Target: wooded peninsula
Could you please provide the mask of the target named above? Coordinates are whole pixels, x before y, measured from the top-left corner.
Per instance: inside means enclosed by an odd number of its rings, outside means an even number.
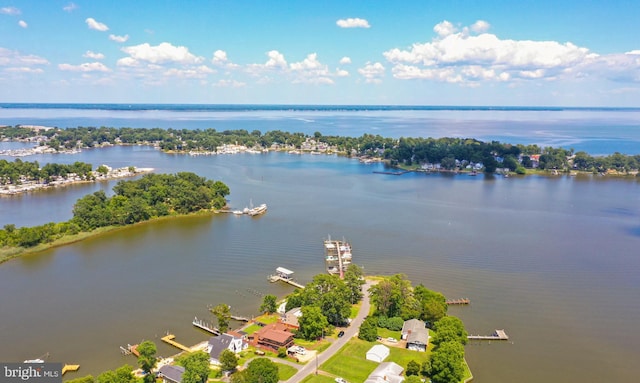
[[[190,172],[182,172],[175,174],[148,174],[137,180],[119,181],[113,189],[114,195],[108,198],[104,191],[98,191],[78,199],[73,207],[73,216],[69,221],[57,223],[53,222],[38,226],[17,228],[12,224],[7,224],[0,231],[0,263],[22,254],[76,241],[93,232],[105,228],[116,228],[166,216],[191,214],[203,211],[211,211],[223,208],[226,204],[226,197],[230,192],[228,186],[220,181],[209,180]],[[41,249],[37,245],[44,245]]]
[[[363,159],[374,158],[386,161],[391,166],[451,171],[480,170],[489,173],[509,171],[524,174],[533,169],[557,172],[584,171],[593,173],[637,176],[640,168],[640,154],[626,155],[617,152],[606,156],[593,156],[583,151],[576,152],[572,149],[503,143],[497,141],[485,142],[470,138],[386,138],[379,135],[365,134],[360,137],[326,136],[316,131],[312,136],[301,133],[291,133],[277,130],[264,133],[257,130],[250,132],[242,129],[218,131],[214,129],[196,130],[181,129],[141,128],[82,127],[62,129],[14,126],[10,127],[0,127],[0,140],[30,141],[57,151],[65,151],[113,145],[152,145],[166,152],[197,154],[215,154],[238,148],[257,151],[273,150],[302,151],[317,153],[335,153]]]

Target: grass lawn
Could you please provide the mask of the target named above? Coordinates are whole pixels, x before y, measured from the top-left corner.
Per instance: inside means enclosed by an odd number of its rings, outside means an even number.
[[[254,322],[260,322],[266,324],[271,324],[277,322],[279,318],[279,314],[265,314],[254,318]]]
[[[385,339],[390,337],[400,341],[401,338],[401,331],[392,331],[385,328],[381,328],[379,327],[377,331],[378,336],[379,336]]]
[[[334,379],[328,376],[311,374],[302,380],[301,383],[335,383]]]
[[[389,347],[390,351],[390,354],[385,361],[391,361],[396,363],[406,369],[408,363],[412,360],[414,360],[421,365],[429,359],[430,353],[428,352],[422,352],[410,350],[403,348]]]
[[[247,327],[243,329],[248,335],[250,335],[257,331],[262,327],[256,324],[252,324]]]
[[[295,338],[294,341],[295,344],[303,347],[309,350],[316,350],[320,353],[330,346],[330,342],[326,339],[318,341],[310,341],[302,339]]]
[[[361,302],[358,303],[352,306],[351,309],[349,316],[349,318],[354,319],[357,315],[359,311],[361,306]]]
[[[352,339],[336,354],[326,362],[320,366],[320,369],[343,378],[349,382],[364,382],[370,374],[379,364],[366,359],[366,353],[376,342],[368,342],[358,339]]]
[[[279,373],[279,380],[281,381],[285,381],[292,377],[298,371],[293,367],[288,365],[277,363],[276,363],[278,367]]]

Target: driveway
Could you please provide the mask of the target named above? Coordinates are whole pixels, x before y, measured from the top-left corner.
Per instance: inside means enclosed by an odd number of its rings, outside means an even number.
[[[301,367],[297,373],[285,382],[288,383],[298,383],[307,376],[316,372],[317,368],[325,362],[331,357],[348,342],[350,338],[357,336],[360,326],[370,310],[369,288],[376,282],[367,281],[363,287],[363,291],[364,295],[360,309],[356,317],[352,321],[351,325],[345,329],[345,333],[343,337],[339,338],[335,341],[323,352],[317,356],[315,362],[311,361],[305,365]]]

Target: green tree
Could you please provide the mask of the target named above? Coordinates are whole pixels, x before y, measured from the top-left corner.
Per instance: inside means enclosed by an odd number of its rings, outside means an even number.
[[[403,382],[406,383],[422,383],[422,381],[420,377],[415,375],[409,375],[411,376],[407,376]]]
[[[452,316],[447,316],[434,323],[435,334],[432,338],[432,343],[436,348],[443,343],[452,341],[460,343],[461,345],[465,345],[468,340],[468,333],[464,328],[464,324],[459,318]]]
[[[223,371],[233,371],[237,368],[238,364],[238,358],[234,352],[228,349],[224,349],[221,353],[219,357],[220,364]]]
[[[278,358],[286,358],[287,356],[287,349],[284,347],[280,347],[279,349],[278,347],[277,354]]]
[[[104,175],[108,174],[108,168],[104,165],[100,165],[96,170],[96,172],[101,174]]]
[[[329,325],[327,318],[322,313],[319,307],[313,306],[304,306],[301,308],[302,316],[298,319],[299,325],[299,329],[298,334],[305,339],[309,340],[313,340],[321,337]]]
[[[361,325],[359,329],[358,338],[370,342],[374,342],[377,338],[377,330],[376,319],[372,317],[367,317]]]
[[[364,277],[364,273],[361,267],[357,265],[352,263],[347,268],[344,275],[344,281],[350,293],[350,303],[354,304],[361,300],[363,296],[362,287],[365,283]]]
[[[182,364],[185,369],[182,380],[183,383],[203,383],[207,381],[210,370],[209,363],[209,357],[204,351],[198,351],[188,355],[182,360]]]
[[[426,366],[425,371],[433,383],[456,383],[460,381],[464,374],[464,368],[463,364],[464,358],[464,350],[463,345],[455,341],[449,341],[441,344],[438,348],[432,352],[431,357]]]
[[[238,366],[238,357],[232,350],[226,349],[221,352],[219,357],[220,363],[220,368],[224,371],[234,371]]]
[[[231,317],[230,307],[226,304],[222,303],[224,304],[219,304],[212,309],[211,308],[211,312],[216,316],[218,323],[218,327],[221,333],[225,333],[228,329]]]
[[[133,367],[129,365],[125,365],[113,371],[106,371],[102,373],[97,377],[96,382],[99,383],[133,383],[137,380],[133,374]]]
[[[408,376],[417,375],[415,376],[420,375],[421,370],[421,366],[417,361],[413,360],[412,360],[408,362],[405,372],[405,375]]]
[[[275,312],[277,308],[277,299],[276,295],[268,294],[263,297],[263,301],[260,307],[260,312],[270,314]]]
[[[143,379],[145,383],[154,383],[155,377],[152,371],[156,365],[157,361],[156,356],[157,349],[155,344],[151,341],[144,341],[138,345],[137,349],[139,353],[138,361],[138,365],[142,370],[145,374]]]
[[[278,368],[276,364],[270,360],[266,358],[258,358],[251,361],[247,367],[246,372],[246,383],[277,383],[279,379],[279,372]]]

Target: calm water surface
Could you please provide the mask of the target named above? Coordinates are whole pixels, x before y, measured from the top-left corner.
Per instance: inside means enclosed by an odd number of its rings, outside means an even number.
[[[119,354],[119,346],[147,339],[157,342],[160,356],[176,352],[158,339],[169,330],[182,342],[191,345],[208,337],[190,326],[194,316],[207,317],[207,304],[229,303],[236,314],[255,315],[261,299],[257,292],[284,295],[292,289],[267,282],[266,277],[278,266],[291,268],[302,283],[323,270],[322,239],[328,235],[352,241],[356,261],[369,274],[406,273],[414,283],[422,283],[451,297],[470,297],[472,306],[452,308],[450,312],[461,317],[471,334],[486,334],[503,327],[511,337],[511,342],[471,343],[465,348],[476,382],[549,382],[634,381],[640,373],[637,323],[640,313],[640,185],[637,181],[588,177],[499,177],[408,174],[398,177],[373,174],[381,165],[363,165],[354,160],[330,156],[301,156],[282,154],[197,157],[163,154],[147,147],[120,147],[86,151],[76,156],[27,157],[42,163],[85,161],[96,165],[153,167],[160,172],[190,171],[225,182],[231,187],[230,204],[235,208],[267,202],[269,213],[258,218],[223,215],[170,220],[141,225],[0,265],[0,360],[19,361],[50,353],[50,360],[81,364],[81,374],[95,374],[136,360]],[[32,225],[69,219],[76,198],[99,189],[109,190],[115,182],[105,182],[0,199],[0,224]]]

